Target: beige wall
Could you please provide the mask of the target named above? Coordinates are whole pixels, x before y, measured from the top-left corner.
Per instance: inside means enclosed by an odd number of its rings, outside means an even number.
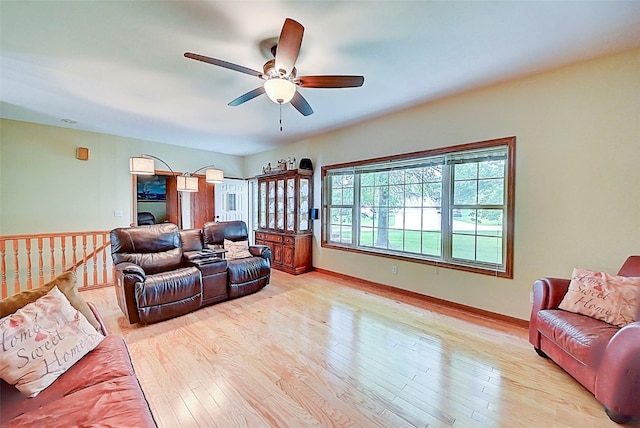
[[[239,157],[116,136],[9,120],[0,120],[0,235],[72,231],[109,230],[115,227],[128,226],[132,221],[133,206],[132,179],[128,171],[128,157],[148,153],[167,161],[174,171],[191,172],[209,163],[224,166],[225,176],[236,177],[243,175],[243,159]],[[75,153],[78,146],[89,148],[90,156],[88,161],[76,160]],[[156,162],[156,170],[168,170],[161,162]],[[123,217],[114,217],[115,210],[123,211]]]
[[[330,164],[516,135],[516,195],[514,280],[508,280],[378,257],[320,248],[320,221],[314,223],[314,266],[522,319],[528,319],[530,308],[529,297],[532,281],[541,276],[569,277],[574,266],[616,272],[628,254],[640,254],[640,77],[640,49],[443,99],[269,152],[244,158],[246,175],[256,175],[265,164],[287,156],[308,157],[313,160],[315,171],[315,206],[320,207],[320,166]],[[399,265],[398,275],[391,274],[391,265]]]

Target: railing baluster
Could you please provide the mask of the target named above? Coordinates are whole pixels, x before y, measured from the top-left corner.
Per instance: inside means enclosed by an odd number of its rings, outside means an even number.
[[[66,260],[66,236],[60,236],[61,248],[62,266],[64,267],[67,265]]]
[[[44,273],[43,252],[43,239],[40,235],[38,238],[39,265],[39,282],[38,280],[39,285],[45,284],[44,283]]]
[[[76,269],[77,265],[77,252],[76,254],[77,248],[77,236],[75,233],[72,237],[72,244],[73,258],[73,262],[74,270]]]
[[[102,255],[102,264],[103,268],[102,279],[101,283],[106,283],[107,281],[107,262],[106,255],[107,251],[106,250],[107,246],[105,245],[107,240],[107,236],[105,232],[102,235],[102,244],[103,248]]]
[[[86,287],[87,285],[88,279],[87,266],[86,268],[87,258],[87,253],[86,249],[87,245],[87,235],[83,233],[82,237],[83,253],[83,276],[84,282],[82,286]]]
[[[50,235],[49,239],[50,261],[51,273],[50,280],[53,280],[55,277],[55,252],[54,254],[55,248],[55,237]]]
[[[12,245],[14,252],[14,267],[15,271],[14,280],[14,293],[18,293],[20,290],[20,282],[19,261],[18,257],[19,253],[19,241],[17,240],[12,240]]]
[[[92,236],[92,240],[93,266],[93,285],[97,284],[98,282],[97,256],[97,234],[93,232]]]
[[[25,242],[26,246],[27,258],[27,289],[32,289],[33,287],[32,280],[32,276],[31,269],[32,271],[31,254],[31,239],[27,238]]]
[[[2,298],[8,297],[8,288],[6,274],[5,244],[5,240],[0,240],[0,256],[1,278],[1,286]]]

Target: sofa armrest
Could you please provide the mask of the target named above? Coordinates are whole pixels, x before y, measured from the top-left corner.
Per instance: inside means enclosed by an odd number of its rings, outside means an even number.
[[[253,245],[249,247],[249,252],[254,256],[265,258],[271,262],[271,249],[269,246],[263,245]]]
[[[146,278],[146,274],[140,266],[130,262],[123,262],[115,265],[115,275],[116,285],[115,289],[119,307],[125,315],[128,321],[132,324],[139,321],[137,304],[135,298],[135,284],[144,282]]]
[[[604,350],[597,372],[595,390],[595,397],[608,409],[621,414],[640,414],[640,402],[638,398],[640,394],[640,339],[640,321],[636,321],[620,329],[611,339]]]
[[[567,292],[570,283],[570,279],[550,278],[541,278],[534,282],[533,287],[534,298],[533,305],[533,309],[537,311],[544,309],[557,309],[562,300]]]
[[[529,327],[529,342],[537,349],[539,349],[540,335],[537,328],[537,315],[540,310],[549,309],[557,309],[564,296],[568,290],[570,280],[557,278],[547,278],[549,277],[536,280],[533,285],[533,305],[531,311]]]
[[[95,316],[97,320],[100,325],[102,334],[105,336],[109,335],[108,329],[107,328],[100,314],[94,304],[90,302],[86,302],[91,310]]]
[[[119,263],[115,266],[116,272],[121,272],[124,276],[131,275],[137,276],[139,277],[138,281],[142,282],[146,279],[146,274],[143,269],[143,268],[136,264],[129,262],[122,262],[124,263]]]

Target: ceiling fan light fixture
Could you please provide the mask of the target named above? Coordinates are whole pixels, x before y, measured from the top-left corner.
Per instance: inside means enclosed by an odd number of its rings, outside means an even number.
[[[284,78],[274,77],[264,82],[264,88],[267,95],[274,103],[283,104],[290,102],[296,92],[296,85],[289,80]]]

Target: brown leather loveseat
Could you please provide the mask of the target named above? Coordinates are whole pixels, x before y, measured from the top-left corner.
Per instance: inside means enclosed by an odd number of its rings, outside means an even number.
[[[170,223],[115,229],[111,231],[112,256],[116,271],[116,293],[119,306],[130,323],[148,324],[186,314],[206,305],[256,292],[268,284],[270,279],[271,253],[269,247],[263,246],[248,247],[252,257],[234,260],[223,259],[224,251],[212,244],[210,249],[203,239],[208,228],[216,230],[216,234],[237,240],[241,238],[240,230],[244,227],[244,239],[248,238],[245,222],[222,222],[205,225],[205,230],[196,229],[179,231],[176,225]]]
[[[607,414],[614,422],[625,423],[635,416],[640,416],[640,314],[636,315],[635,320],[622,328],[588,316],[559,309],[560,304],[569,289],[570,279],[543,278],[535,281],[533,288],[534,299],[529,328],[529,341],[541,356],[550,358],[593,394],[598,401],[603,404]],[[617,276],[632,277],[640,277],[640,256],[630,256],[620,270]]]

